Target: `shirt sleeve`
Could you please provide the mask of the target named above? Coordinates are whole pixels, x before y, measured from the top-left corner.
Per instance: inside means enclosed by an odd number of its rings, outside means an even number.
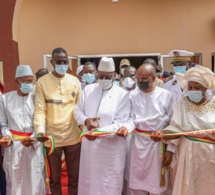
[[[83,125],[85,124],[85,120],[88,118],[85,114],[84,112],[85,108],[85,93],[86,93],[84,89],[82,93],[83,94],[81,94],[76,106],[75,110],[75,114],[74,114],[76,121],[77,119],[78,125]]]
[[[169,151],[173,153],[175,153],[176,147],[176,145],[175,145],[171,143],[167,145],[167,151]]]
[[[0,97],[0,119],[2,132],[2,136],[8,136],[12,137],[12,133],[10,132],[10,128],[8,124],[6,113],[5,104],[3,98],[4,97]]]
[[[47,111],[46,104],[45,96],[41,83],[38,81],[36,88],[35,97],[35,107],[34,122],[34,126],[37,134],[40,133],[46,133],[46,109]]]
[[[131,108],[130,115],[128,121],[123,124],[123,126],[125,126],[127,128],[128,132],[132,132],[136,127],[135,122],[134,124],[135,117],[132,104],[130,100]]]

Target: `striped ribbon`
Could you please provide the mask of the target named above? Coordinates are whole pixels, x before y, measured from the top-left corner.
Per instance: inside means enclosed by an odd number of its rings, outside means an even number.
[[[12,134],[12,141],[21,141],[27,138],[32,139],[36,139],[42,136],[39,135],[36,135],[32,137],[29,137],[34,133],[30,132],[21,132],[14,130],[10,130]],[[50,145],[50,149],[48,153],[48,155],[52,154],[54,151],[56,145],[55,140],[53,137],[54,136],[43,136],[47,138],[48,138]],[[7,140],[0,140],[0,142],[7,142]]]
[[[214,133],[215,133],[215,129],[206,129],[208,130],[203,130],[184,132],[177,132],[165,134],[165,136],[183,136],[188,139],[195,142],[199,142],[211,144],[215,144],[215,139],[214,139],[207,137],[203,137],[200,135],[208,135]],[[96,131],[88,132],[81,132],[80,137],[80,142],[86,136],[104,137],[108,135],[112,135],[116,134],[114,132],[110,132],[98,130],[94,130]],[[139,135],[148,137],[151,136],[154,131],[150,130],[143,130],[136,128],[136,132],[128,133],[131,135]],[[164,187],[166,182],[165,181],[165,177],[166,167],[162,165],[161,169],[160,178],[160,187]],[[163,163],[166,151],[166,146],[162,140],[161,142],[161,147],[162,159],[162,163]]]
[[[45,165],[46,182],[46,188],[49,188],[50,174],[50,168],[48,158],[48,156],[54,152],[56,144],[54,139],[53,136],[42,136],[47,138],[48,138],[50,144],[50,148],[48,154],[46,154],[46,149],[44,145],[43,146],[43,153]],[[42,137],[39,135],[38,135],[31,137],[32,133],[20,132],[14,130],[10,130],[12,134],[12,141],[21,141],[27,138],[38,139],[36,138]],[[7,140],[0,140],[0,144],[2,142],[7,142]]]
[[[199,136],[202,135],[208,135],[214,133],[215,133],[215,129],[208,129],[206,130],[191,131],[185,132],[177,132],[165,134],[166,137],[171,136],[183,136],[188,139],[192,141],[199,142],[201,142],[211,144],[215,144],[215,139]],[[113,132],[109,132],[102,130],[104,131],[98,130],[94,130],[96,131],[88,132],[81,132],[80,136],[80,140],[81,142],[83,138],[90,135],[91,136],[100,137],[104,137],[108,135],[112,135],[116,134]],[[137,128],[136,129],[137,132],[136,132],[127,133],[134,136],[136,135],[150,137],[153,132],[152,130],[141,130]]]
[[[96,131],[88,132],[81,132],[80,135],[80,140],[81,142],[83,138],[90,135],[90,136],[99,137],[104,137],[108,135],[112,135],[116,133],[112,132],[110,132],[98,130],[94,130]]]

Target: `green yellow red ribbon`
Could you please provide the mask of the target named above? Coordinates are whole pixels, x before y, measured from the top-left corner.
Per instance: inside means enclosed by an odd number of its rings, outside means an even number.
[[[177,132],[165,134],[165,136],[172,136],[176,135],[179,136],[183,136],[191,141],[200,142],[211,144],[215,144],[215,139],[214,139],[207,137],[203,137],[199,135],[207,135],[213,133],[215,133],[215,129],[206,129],[208,130],[203,130],[184,132]],[[81,142],[83,138],[90,135],[91,136],[100,137],[104,137],[108,135],[113,135],[116,133],[112,132],[98,130],[94,130],[96,131],[88,132],[81,132],[80,136],[80,140]],[[153,131],[151,130],[143,130],[136,128],[136,132],[132,132],[128,134],[133,135],[147,136],[148,137],[152,135]],[[165,177],[166,167],[162,165],[161,169],[160,178],[160,187],[164,187],[166,183],[165,181]],[[163,162],[165,155],[166,151],[166,147],[163,141],[161,143],[162,162]]]
[[[29,133],[25,133],[21,135],[20,133],[19,136],[16,132],[15,134],[12,134],[13,139],[11,140],[14,141],[21,141],[27,138],[38,139],[36,138],[42,137],[39,135],[35,135],[37,136],[30,137],[30,135],[26,135]],[[53,136],[42,136],[47,138],[48,138],[50,145],[48,155],[52,154],[53,153],[56,146],[55,139],[54,140]],[[7,142],[7,140],[3,140],[5,139],[1,140],[0,141],[1,142]]]
[[[192,141],[207,143],[211,144],[215,144],[215,139],[214,139],[207,137],[203,137],[199,135],[208,135],[214,133],[215,133],[215,129],[208,129],[206,130],[191,131],[185,132],[180,132],[168,133],[164,135],[167,136],[175,136],[175,135],[179,136],[183,136],[188,139]],[[104,137],[108,135],[112,135],[116,134],[114,132],[110,132],[102,130],[94,130],[96,131],[88,132],[81,132],[80,136],[80,140],[81,142],[83,138],[90,135],[91,136],[100,137]],[[137,132],[132,132],[128,134],[133,135],[146,136],[150,137],[153,132],[152,130],[144,130],[136,129]]]
[[[83,138],[90,135],[90,136],[99,137],[106,137],[104,136],[115,134],[114,132],[110,132],[98,130],[95,130],[91,132],[81,132],[80,136],[80,140],[81,142]]]
[[[44,136],[42,137],[48,138],[49,142],[50,145],[48,154],[46,153],[46,149],[44,145],[43,146],[43,150],[44,162],[46,178],[46,188],[49,188],[50,174],[50,168],[48,158],[48,156],[54,152],[55,148],[56,145],[55,140],[53,136]],[[38,135],[31,137],[32,133],[28,133],[20,132],[14,130],[10,130],[12,134],[12,141],[21,141],[27,138],[34,139],[40,138],[42,136]],[[0,142],[7,142],[7,140],[0,140]]]

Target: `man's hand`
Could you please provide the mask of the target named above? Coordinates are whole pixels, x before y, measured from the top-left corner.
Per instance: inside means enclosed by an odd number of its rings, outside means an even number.
[[[88,118],[85,120],[85,124],[88,130],[90,131],[99,127],[99,126],[98,122],[100,118]]]
[[[169,151],[166,151],[165,156],[164,154],[163,165],[164,166],[168,167],[172,161],[172,159],[173,153]]]
[[[89,134],[85,136],[89,141],[94,141],[97,137]]]
[[[40,133],[36,135],[38,135],[41,136],[37,138],[38,141],[43,142],[47,141],[48,139],[44,133]]]
[[[123,126],[121,127],[117,130],[116,135],[123,137],[126,137],[128,134],[128,129],[125,127]]]
[[[2,141],[2,145],[5,147],[8,147],[12,145],[13,142],[11,137],[9,136],[4,136],[2,139],[3,143]]]
[[[34,141],[34,139],[29,137],[26,137],[28,138],[23,138],[25,139],[21,140],[22,145],[26,147],[29,147],[33,145]]]
[[[160,130],[156,131],[156,132],[151,134],[151,138],[154,142],[158,142],[162,140],[163,138],[163,134],[162,130]]]

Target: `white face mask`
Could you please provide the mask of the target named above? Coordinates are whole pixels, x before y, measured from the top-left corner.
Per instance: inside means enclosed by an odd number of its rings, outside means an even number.
[[[128,88],[132,88],[134,86],[135,82],[131,77],[126,77],[123,81],[123,85]]]
[[[98,79],[97,83],[98,81],[98,83],[102,88],[102,89],[106,90],[111,88],[113,84],[113,80],[112,79],[110,80],[102,79]]]
[[[120,71],[123,76],[124,74],[124,72],[125,68],[121,68]]]

